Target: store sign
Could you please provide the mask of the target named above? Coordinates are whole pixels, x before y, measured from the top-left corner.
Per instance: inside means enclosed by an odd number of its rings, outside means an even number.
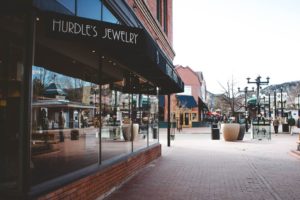
[[[107,39],[109,40],[120,41],[126,43],[136,44],[137,42],[137,37],[140,35],[132,32],[130,32],[122,31],[109,28],[105,28],[105,32],[104,36],[100,37],[103,39]]]
[[[67,34],[71,34],[89,37],[96,37],[98,36],[97,27],[93,25],[86,24],[82,24],[80,23],[56,19],[52,19],[52,32],[62,33]]]
[[[141,42],[141,37],[142,29],[135,28],[114,24],[93,20],[65,15],[57,14],[49,14],[46,21],[47,21],[46,25],[51,35],[58,37],[64,37],[86,39],[91,39],[96,41],[94,42],[111,42],[123,44],[128,45],[136,45]]]

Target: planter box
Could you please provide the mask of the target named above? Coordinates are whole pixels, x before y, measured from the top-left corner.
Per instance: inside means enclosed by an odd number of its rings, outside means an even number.
[[[237,140],[243,140],[245,133],[246,128],[245,124],[240,124],[240,128]]]
[[[228,124],[222,124],[222,128],[223,136],[225,141],[234,141],[238,139],[238,137],[240,129],[240,125],[237,123],[230,123]]]

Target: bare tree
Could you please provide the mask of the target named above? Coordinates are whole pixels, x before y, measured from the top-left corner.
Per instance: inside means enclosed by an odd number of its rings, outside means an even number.
[[[286,104],[289,108],[294,109],[298,108],[298,103],[294,101],[297,99],[298,99],[298,94],[300,94],[300,85],[298,84],[294,85],[296,86],[291,87],[289,92],[287,92],[287,100]]]
[[[233,114],[243,106],[242,101],[243,96],[239,94],[236,88],[236,82],[232,79],[231,81],[227,81],[226,86],[225,86],[220,83],[219,83],[222,88],[224,92],[221,96],[221,100],[223,107],[222,105],[222,110],[229,110],[230,113]]]

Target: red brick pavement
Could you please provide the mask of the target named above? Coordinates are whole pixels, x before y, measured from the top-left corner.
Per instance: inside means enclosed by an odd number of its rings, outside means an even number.
[[[248,200],[293,200],[300,199],[300,157],[290,156],[291,150],[296,150],[296,143],[299,135],[279,134],[276,136],[272,135],[272,140],[251,140],[249,134],[246,135],[244,140],[239,142],[225,142],[221,135],[221,140],[210,140],[209,128],[186,129],[181,133],[176,135],[175,140],[171,142],[171,147],[166,147],[166,131],[161,129],[161,142],[163,146],[163,153],[162,157],[156,160],[143,169],[120,188],[105,199],[108,200],[171,200],[233,200],[237,199]]]

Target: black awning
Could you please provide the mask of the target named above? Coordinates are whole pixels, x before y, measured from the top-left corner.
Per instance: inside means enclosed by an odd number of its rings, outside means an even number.
[[[160,94],[167,94],[183,92],[184,84],[176,72],[172,63],[166,56],[149,34],[143,29],[114,24],[78,17],[50,12],[42,12],[41,14],[44,18],[44,26],[49,37],[62,40],[71,40],[88,43],[91,47],[96,48],[103,54],[108,54],[116,59],[125,66],[159,87],[160,87]]]
[[[209,111],[207,104],[204,102],[203,101],[199,96],[198,99],[198,104],[201,110],[206,111],[204,110]]]
[[[185,95],[176,95],[177,98],[180,103],[181,107],[190,108],[198,107],[197,106],[197,104],[193,96]]]

